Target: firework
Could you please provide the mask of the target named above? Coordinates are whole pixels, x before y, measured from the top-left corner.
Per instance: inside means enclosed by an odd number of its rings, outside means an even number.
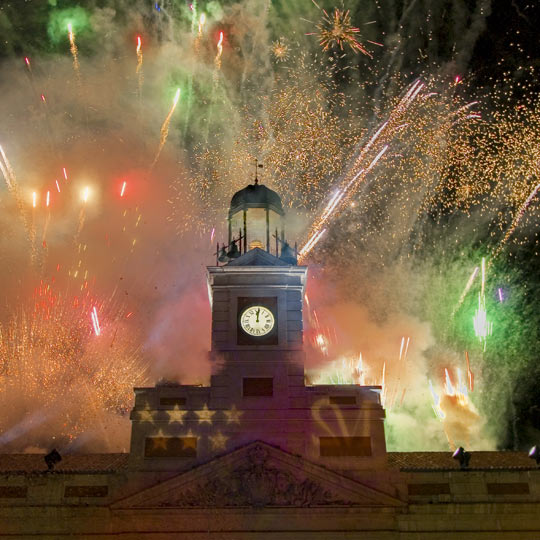
[[[75,244],[78,244],[80,235],[84,226],[86,217],[86,206],[90,196],[90,189],[87,185],[81,192],[81,199],[83,203],[79,212],[78,226],[77,229],[74,240]]]
[[[472,392],[474,389],[474,375],[470,367],[470,363],[469,356],[468,352],[465,352],[466,357],[467,369],[467,374],[469,389]]]
[[[78,50],[75,41],[75,36],[73,30],[72,23],[68,23],[67,27],[68,31],[68,35],[70,44],[70,51],[72,55],[73,59],[73,68],[76,75],[77,81],[80,86],[81,82],[80,73],[80,68],[78,58]]]
[[[136,73],[138,80],[138,88],[139,98],[143,97],[142,96],[142,87],[144,78],[142,69],[143,65],[143,60],[142,45],[141,36],[137,36],[137,41],[136,52],[137,60]]]
[[[108,326],[101,329],[103,340],[95,340],[93,332],[89,331],[84,315],[91,298],[70,298],[56,294],[50,285],[41,282],[36,290],[34,308],[20,312],[4,325],[0,325],[0,402],[4,411],[0,420],[0,442],[13,451],[23,451],[28,445],[28,439],[34,440],[33,444],[47,446],[52,434],[57,440],[56,444],[66,446],[80,435],[95,429],[113,416],[123,417],[131,406],[133,386],[146,383],[146,367],[142,361],[137,347],[133,347],[129,333],[119,322],[124,315],[123,310],[115,311],[113,305],[107,306]],[[18,426],[17,434],[10,435],[12,426]],[[34,422],[28,422],[33,416]]]
[[[282,62],[289,58],[289,47],[286,42],[284,38],[280,38],[280,39],[272,43],[272,52],[274,57],[277,61]]]
[[[203,13],[202,12],[199,19],[198,28],[198,37],[199,39],[202,37],[203,29],[206,19],[206,15]]]
[[[478,306],[473,317],[473,323],[475,334],[482,343],[485,351],[487,338],[492,334],[493,323],[489,321],[487,317],[487,313],[485,305],[485,298],[483,298],[481,294],[479,294],[478,301]]]
[[[19,213],[19,215],[31,239],[32,235],[32,226],[28,222],[25,210],[25,204],[21,194],[15,173],[1,145],[0,147],[0,170],[3,175],[9,190],[15,200]]]
[[[440,396],[434,391],[432,382],[429,379],[429,387],[433,400],[433,404],[432,406],[436,417],[440,420],[444,420],[445,416],[446,416],[444,412],[441,408],[440,406],[441,402]]]
[[[47,246],[46,239],[49,226],[51,218],[50,203],[50,191],[47,191],[46,194],[46,210],[47,208],[45,222],[43,227],[42,238],[42,244],[45,249]]]
[[[160,132],[160,141],[158,149],[155,157],[150,167],[153,168],[157,162],[168,137],[169,129],[170,122],[180,96],[180,88],[178,88],[174,97],[172,106],[165,120],[162,125]]]
[[[464,382],[461,370],[457,367],[457,382],[454,384],[450,375],[449,369],[445,367],[444,372],[445,376],[442,397],[435,392],[431,381],[429,381],[430,390],[433,400],[433,408],[437,417],[442,423],[444,432],[448,441],[449,445],[452,450],[456,448],[456,442],[462,442],[466,444],[470,444],[472,436],[478,428],[480,419],[475,407],[469,397],[469,391],[471,387]]]
[[[514,232],[519,224],[525,213],[530,204],[537,194],[540,189],[540,184],[537,184],[524,202],[519,209],[515,217],[503,238],[495,250],[492,255],[492,260],[496,258],[499,254],[508,240]]]
[[[475,267],[475,268],[469,279],[463,292],[461,295],[459,300],[452,313],[453,317],[455,313],[459,308],[462,304],[472,285],[478,273],[479,269],[479,267]]]
[[[487,320],[487,316],[485,296],[486,267],[485,258],[482,258],[481,269],[481,289],[478,298],[478,307],[473,318],[473,325],[475,333],[483,345],[485,351],[487,338],[492,334],[493,323]]]
[[[417,79],[408,89],[402,98],[390,113],[387,120],[383,122],[364,146],[360,149],[349,170],[341,182],[341,184],[321,215],[313,223],[310,230],[310,237],[299,253],[299,260],[303,259],[315,245],[314,239],[319,240],[322,235],[318,235],[325,223],[336,216],[356,191],[358,187],[365,179],[389,148],[389,144],[383,144],[387,141],[390,142],[395,135],[399,132],[402,126],[402,116],[417,98],[425,85]],[[365,162],[371,157],[373,151],[379,143],[384,145],[366,166]]]
[[[92,309],[91,314],[91,318],[94,331],[96,336],[102,335],[101,334],[101,330],[97,313],[97,312],[95,305]]]
[[[357,39],[360,33],[359,28],[353,27],[351,21],[349,10],[345,11],[336,8],[330,16],[324,9],[322,21],[317,24],[319,43],[325,51],[337,45],[342,51],[344,45],[348,45],[354,52],[360,52],[368,57],[373,58],[371,54]]]
[[[223,32],[220,32],[219,37],[219,39],[217,43],[217,51],[216,56],[214,60],[215,70],[214,75],[215,81],[218,76],[218,73],[221,69],[221,59],[223,51],[223,42],[224,36]]]

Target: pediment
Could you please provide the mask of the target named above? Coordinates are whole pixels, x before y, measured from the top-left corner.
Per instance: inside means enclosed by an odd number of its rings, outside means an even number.
[[[275,256],[259,248],[254,248],[237,258],[230,261],[226,266],[289,266],[287,263]]]
[[[397,499],[351,479],[307,461],[299,456],[294,456],[268,444],[257,441],[152,487],[145,489],[114,504],[114,508],[144,508],[167,507],[177,508],[276,507],[356,506],[395,507],[404,504]]]

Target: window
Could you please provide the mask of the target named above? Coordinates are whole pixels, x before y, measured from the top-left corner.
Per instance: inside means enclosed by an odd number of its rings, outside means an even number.
[[[320,453],[321,457],[350,457],[371,456],[371,444],[370,437],[320,437]]]
[[[160,400],[160,406],[185,406],[186,404],[186,398],[184,397],[161,397]]]
[[[495,495],[524,495],[529,494],[529,483],[487,483],[487,490],[488,494]]]
[[[356,405],[356,396],[330,396],[329,399],[329,403],[331,404],[342,405]]]
[[[243,397],[273,397],[273,378],[243,378]]]
[[[108,486],[92,485],[88,486],[65,486],[64,497],[106,497],[108,494]]]
[[[28,490],[27,486],[0,486],[0,498],[25,498],[27,495],[27,490]]]
[[[420,483],[416,484],[408,484],[408,494],[412,496],[428,496],[446,494],[450,494],[450,488],[448,483]]]
[[[145,440],[145,450],[144,455],[148,458],[193,458],[197,456],[197,437],[147,437]]]

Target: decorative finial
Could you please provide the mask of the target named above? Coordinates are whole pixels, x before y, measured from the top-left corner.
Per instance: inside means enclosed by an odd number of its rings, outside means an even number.
[[[263,165],[258,163],[258,159],[256,157],[255,160],[255,175],[254,184],[257,185],[258,185],[258,168],[263,168]]]

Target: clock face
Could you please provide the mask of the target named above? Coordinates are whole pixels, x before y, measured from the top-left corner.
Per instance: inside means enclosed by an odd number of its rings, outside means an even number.
[[[267,307],[255,305],[257,306],[250,306],[243,311],[240,318],[241,327],[243,331],[252,336],[264,336],[271,332],[275,323],[275,319],[273,314]]]

